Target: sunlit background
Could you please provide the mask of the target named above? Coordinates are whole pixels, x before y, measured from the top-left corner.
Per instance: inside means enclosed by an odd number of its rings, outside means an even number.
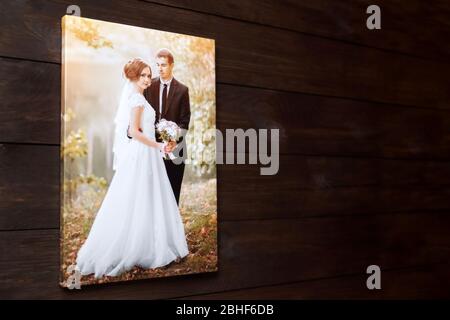
[[[215,271],[217,267],[217,210],[215,152],[215,53],[214,40],[70,16],[63,17],[63,94],[62,113],[64,119],[61,154],[64,162],[62,240],[62,280],[67,277],[66,268],[74,262],[79,248],[84,241],[114,173],[112,169],[113,155],[114,119],[124,78],[122,74],[123,67],[131,58],[140,57],[152,67],[153,78],[159,75],[154,61],[156,53],[160,48],[167,48],[173,53],[175,61],[174,77],[189,88],[191,109],[190,127],[186,137],[187,149],[187,161],[180,199],[180,209],[186,229],[190,253],[186,262],[171,269],[148,272],[141,270],[130,272],[117,279],[103,279],[102,282],[197,272]],[[85,284],[97,282],[88,277],[84,280]]]

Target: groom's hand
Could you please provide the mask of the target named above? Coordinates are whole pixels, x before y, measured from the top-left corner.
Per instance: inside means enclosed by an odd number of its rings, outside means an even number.
[[[168,141],[167,148],[168,148],[168,152],[172,152],[176,147],[177,145],[176,141],[170,141],[169,143]]]

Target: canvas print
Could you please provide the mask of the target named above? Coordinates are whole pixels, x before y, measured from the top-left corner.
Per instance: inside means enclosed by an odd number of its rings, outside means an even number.
[[[217,191],[215,150],[215,41],[210,39],[65,15],[62,20],[62,88],[61,175],[61,286],[72,288],[74,281],[84,285],[217,271]]]

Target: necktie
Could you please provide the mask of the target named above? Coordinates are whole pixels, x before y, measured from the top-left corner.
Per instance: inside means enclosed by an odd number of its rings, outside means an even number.
[[[161,118],[161,117],[166,107],[167,101],[167,84],[164,84],[164,88],[162,94],[162,100],[161,107],[160,120]]]

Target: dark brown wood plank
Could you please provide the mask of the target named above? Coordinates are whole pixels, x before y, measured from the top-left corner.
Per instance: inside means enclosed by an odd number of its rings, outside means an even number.
[[[260,176],[260,165],[218,165],[218,205],[219,215],[222,220],[289,218],[320,216],[365,215],[386,212],[400,212],[424,210],[450,210],[450,168],[446,162],[421,161],[404,161],[362,158],[291,156],[283,155],[280,159],[280,168],[278,174],[273,176]],[[6,230],[40,228],[57,228],[59,224],[59,146],[16,145],[4,144],[0,149],[0,210],[0,230]]]
[[[433,265],[396,270],[381,270],[381,290],[368,290],[365,285],[367,279],[369,275],[364,274],[344,276],[333,278],[319,279],[295,283],[236,290],[196,296],[183,297],[182,299],[201,300],[233,299],[238,300],[252,299],[250,300],[271,299],[297,300],[304,299],[448,299],[450,296],[450,279],[448,271],[450,264],[438,264]]]
[[[283,92],[225,85],[218,85],[217,96],[217,125],[225,137],[225,128],[260,129],[280,129],[280,152],[290,154],[346,155],[357,156],[376,156],[398,158],[410,158],[450,159],[450,112],[442,110],[413,109],[390,105]]]
[[[223,219],[255,219],[335,215],[373,214],[382,212],[428,210],[446,210],[450,204],[449,200],[450,192],[448,185],[448,163],[427,163],[370,159],[281,156],[280,161],[280,170],[276,176],[260,176],[258,165],[229,165],[219,166],[218,173],[218,201],[219,213]]]
[[[0,296],[7,299],[12,298],[172,298],[190,295],[313,279],[365,272],[368,265],[377,264],[383,269],[412,267],[419,265],[448,262],[450,245],[448,234],[450,215],[426,212],[418,214],[403,214],[355,217],[297,219],[230,222],[219,222],[219,273],[194,275],[93,287],[85,287],[79,292],[71,292],[58,287],[59,252],[58,247],[58,230],[13,231],[0,233]]]
[[[2,105],[0,109],[0,142],[56,143],[59,143],[60,131],[60,83],[61,79],[60,72],[60,66],[46,63],[37,63],[25,61],[0,58],[0,95],[2,98]]]
[[[22,145],[10,145],[0,144],[0,230],[39,228],[57,227],[59,219],[59,175],[60,171],[59,164],[59,147],[31,145],[26,146]]]
[[[82,292],[71,292],[59,288],[59,125],[60,19],[70,2],[66,0],[1,2],[0,3],[0,94],[4,99],[0,113],[0,295],[4,298],[171,298],[325,278],[330,278],[363,272],[368,264],[379,264],[383,270],[412,267],[413,274],[397,275],[392,279],[386,298],[419,297],[448,288],[448,269],[435,264],[448,261],[450,251],[449,224],[450,174],[447,161],[449,157],[448,110],[449,99],[450,65],[294,32],[140,1],[79,1],[83,16],[133,25],[210,37],[217,39],[218,128],[280,128],[282,156],[279,175],[260,177],[258,165],[219,166],[219,272],[215,273],[83,288]],[[441,18],[447,14],[448,3],[427,9],[430,16],[420,21],[439,21],[418,36],[419,24],[412,27],[409,34],[397,34],[405,20],[399,20],[384,39],[374,41],[374,46],[385,45],[387,49],[398,48],[414,55],[426,55],[430,50],[437,60],[448,51],[448,43],[438,46],[439,36],[446,37],[448,23]],[[365,277],[360,277],[329,295],[337,297],[363,297]],[[413,14],[424,9],[413,4],[405,12]],[[326,292],[326,282],[315,282],[318,292]],[[54,146],[17,145],[8,143],[27,143],[50,144]],[[285,290],[288,296],[297,294],[295,285]],[[335,3],[334,12],[339,16],[344,5]],[[387,24],[399,13],[387,11]],[[353,22],[352,8],[345,8]],[[432,269],[415,269],[420,264]],[[350,41],[360,41],[357,33]]]
[[[433,1],[432,5],[419,0],[409,1],[407,6],[403,1],[382,0],[375,3],[369,0],[325,1],[303,1],[287,0],[283,1],[267,0],[260,1],[244,0],[235,0],[219,2],[213,2],[205,0],[145,0],[147,1],[230,18],[287,29],[309,34],[357,43],[367,46],[396,51],[441,60],[448,60],[450,56],[450,46],[448,42],[441,40],[450,38],[450,26],[448,19],[450,8],[448,1]],[[382,30],[371,31],[366,28],[366,20],[369,15],[366,12],[367,7],[373,4],[380,5],[381,11]]]
[[[450,112],[442,110],[432,110],[417,108],[407,108],[390,105],[269,90],[239,87],[233,85],[219,84],[217,88],[217,127],[225,134],[225,129],[280,129],[280,152],[286,154],[369,156],[395,158],[450,159]],[[60,144],[60,69],[58,65],[0,58],[0,95],[4,98],[0,114],[0,142],[16,142]]]
[[[390,103],[448,109],[450,74],[450,65],[407,56],[305,35],[194,12],[186,14],[185,10],[137,1],[86,1],[78,1],[83,16],[98,19],[144,27],[202,36],[216,39],[217,57],[217,82],[289,91],[376,101]],[[0,25],[3,31],[0,40],[0,55],[4,56],[55,62],[60,63],[60,19],[71,1],[47,1],[1,2]],[[167,23],[167,17],[171,17],[171,23]],[[10,21],[21,21],[14,24]]]

